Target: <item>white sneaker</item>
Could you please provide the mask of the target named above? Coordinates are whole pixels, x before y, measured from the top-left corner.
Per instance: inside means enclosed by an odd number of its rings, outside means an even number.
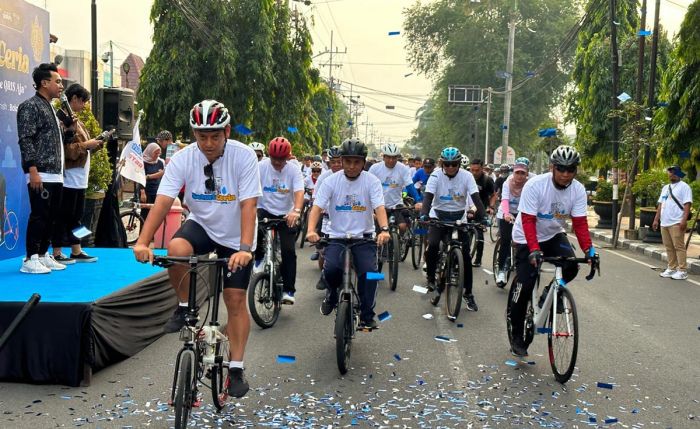
[[[500,271],[499,272],[497,275],[497,279],[496,282],[500,284],[505,284],[506,282],[506,277],[504,272]]]
[[[66,270],[66,265],[57,262],[52,255],[47,252],[43,257],[38,257],[39,260],[44,266],[52,271]]]
[[[51,272],[51,270],[42,264],[40,261],[38,254],[34,254],[28,259],[24,260],[20,269],[20,272],[24,273],[33,274],[47,274]]]
[[[667,269],[659,274],[660,277],[667,278],[672,278],[676,271],[669,268],[667,268]]]
[[[281,302],[283,304],[293,305],[295,302],[295,298],[293,294],[294,293],[283,292]]]
[[[685,271],[677,270],[671,277],[672,279],[677,280],[684,280],[688,278],[688,276],[686,272]]]

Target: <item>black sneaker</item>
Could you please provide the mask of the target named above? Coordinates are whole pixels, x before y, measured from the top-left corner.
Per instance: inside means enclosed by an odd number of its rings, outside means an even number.
[[[511,345],[511,352],[514,356],[523,357],[528,356],[528,353],[527,348],[523,343],[522,345],[522,341],[518,341],[517,339],[514,339]]]
[[[317,261],[319,258],[319,252],[317,251],[311,254],[310,259],[312,261]]]
[[[316,289],[319,290],[325,290],[327,287],[324,276],[322,274],[316,285]]]
[[[475,301],[473,294],[468,294],[470,295],[465,296],[466,303],[467,303],[466,307],[468,311],[478,312],[478,307]]]
[[[61,253],[58,255],[53,255],[54,260],[59,263],[66,265],[75,264],[76,260],[66,256],[65,254]]]
[[[322,302],[320,307],[320,311],[322,315],[326,316],[332,313],[335,307],[331,301],[327,296]]]
[[[437,288],[434,293],[433,297],[431,297],[430,302],[433,306],[437,306],[440,300],[441,294],[439,290],[438,292]]]
[[[72,254],[71,252],[70,258],[76,262],[81,263],[90,263],[95,262],[99,259],[97,257],[88,255],[88,254],[83,251],[79,254]]]
[[[474,262],[472,263],[472,267],[477,268],[481,266],[481,261],[477,261],[479,262]]]
[[[379,326],[378,325],[377,321],[373,318],[370,319],[365,321],[361,321],[360,324],[360,328],[371,329],[375,329]]]
[[[229,368],[228,374],[230,379],[228,389],[228,395],[235,398],[240,398],[244,396],[249,390],[249,385],[244,376],[244,372],[242,368]]]
[[[436,290],[436,284],[434,280],[428,280],[426,284],[426,288],[428,289],[428,292],[432,292]]]
[[[185,324],[185,319],[187,311],[187,307],[179,306],[179,304],[177,308],[171,317],[166,323],[163,328],[163,333],[175,333],[180,331]]]

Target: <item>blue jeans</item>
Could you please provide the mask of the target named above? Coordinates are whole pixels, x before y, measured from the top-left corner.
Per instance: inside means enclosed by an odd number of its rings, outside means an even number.
[[[376,280],[366,280],[366,272],[376,272],[376,244],[370,242],[355,245],[351,249],[354,268],[357,275],[357,292],[360,299],[361,309],[360,319],[364,321],[372,320],[375,315],[374,309],[377,286]],[[336,305],[338,300],[338,290],[341,286],[343,275],[343,262],[344,240],[335,240],[331,239],[323,254],[325,258],[323,272],[328,287],[326,298]]]

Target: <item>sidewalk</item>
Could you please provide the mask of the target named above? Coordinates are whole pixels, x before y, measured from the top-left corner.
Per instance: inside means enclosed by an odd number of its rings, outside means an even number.
[[[640,240],[630,240],[624,238],[624,230],[628,229],[629,221],[629,217],[623,217],[620,226],[620,233],[617,245],[617,249],[627,249],[633,252],[644,255],[663,262],[667,262],[667,257],[665,249],[662,243],[646,243]],[[687,256],[688,272],[691,274],[700,274],[700,247],[700,234],[694,233],[687,250]],[[591,234],[594,240],[603,241],[611,245],[613,240],[613,233],[611,229],[597,229],[593,227],[598,224],[598,217],[593,211],[592,206],[588,211],[588,222]],[[637,227],[639,224],[639,219],[637,219]]]

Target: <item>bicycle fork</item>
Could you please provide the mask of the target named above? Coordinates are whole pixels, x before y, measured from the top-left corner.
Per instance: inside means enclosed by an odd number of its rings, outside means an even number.
[[[562,268],[558,266],[555,269],[555,274],[554,278],[550,284],[548,292],[541,308],[538,305],[539,302],[538,289],[533,287],[532,303],[534,310],[534,323],[537,333],[541,334],[545,333],[550,334],[555,337],[567,337],[571,336],[571,322],[568,314],[565,310],[561,313],[561,317],[565,317],[566,323],[566,332],[557,331],[557,321],[559,300],[555,298],[559,292],[559,288],[566,288],[566,283],[563,279]],[[552,317],[551,329],[544,327],[545,323],[551,311]]]

